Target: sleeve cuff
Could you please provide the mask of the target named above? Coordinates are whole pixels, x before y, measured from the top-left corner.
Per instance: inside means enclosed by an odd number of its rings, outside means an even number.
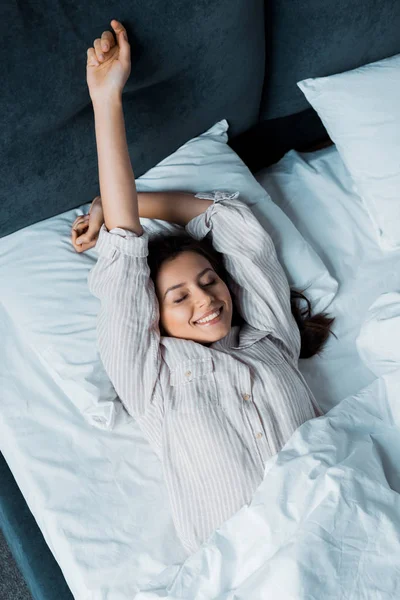
[[[95,249],[100,256],[111,258],[115,255],[116,250],[118,250],[123,254],[136,257],[148,257],[148,234],[145,232],[140,236],[129,230],[117,227],[108,231],[104,223],[103,224],[100,230]]]
[[[212,217],[217,208],[215,206],[225,200],[233,200],[239,197],[239,192],[237,191],[233,193],[221,191],[214,191],[212,192],[200,192],[194,195],[197,198],[213,200],[213,204],[208,207],[205,212],[198,215],[186,224],[185,229],[194,238],[199,240],[204,238],[211,230]]]

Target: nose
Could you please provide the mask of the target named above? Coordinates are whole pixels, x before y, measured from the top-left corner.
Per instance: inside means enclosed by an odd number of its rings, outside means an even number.
[[[200,307],[206,306],[210,305],[213,301],[214,297],[213,294],[206,290],[201,288],[199,288],[196,293],[196,304]]]

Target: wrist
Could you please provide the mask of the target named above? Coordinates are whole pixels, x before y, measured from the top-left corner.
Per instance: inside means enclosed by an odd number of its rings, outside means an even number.
[[[114,91],[104,95],[96,97],[95,95],[91,98],[94,111],[98,112],[102,110],[106,110],[115,106],[122,106],[122,91]]]

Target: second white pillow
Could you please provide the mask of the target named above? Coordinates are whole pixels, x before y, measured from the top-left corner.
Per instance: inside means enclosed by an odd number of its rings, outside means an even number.
[[[400,248],[400,54],[343,73],[325,77],[306,79],[296,83],[318,114],[349,172],[375,226],[380,246],[387,251]]]

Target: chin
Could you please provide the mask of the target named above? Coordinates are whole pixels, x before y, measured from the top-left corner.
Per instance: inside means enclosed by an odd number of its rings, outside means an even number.
[[[204,341],[212,343],[220,340],[224,338],[229,332],[231,328],[231,326],[227,327],[226,326],[222,328],[221,327],[219,331],[211,332],[206,336],[206,340]]]

